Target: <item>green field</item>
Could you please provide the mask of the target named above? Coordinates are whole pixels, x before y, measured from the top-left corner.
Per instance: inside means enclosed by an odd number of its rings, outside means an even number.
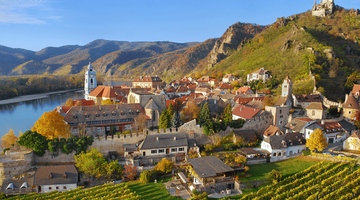
[[[131,181],[126,184],[128,184],[128,188],[137,193],[135,194],[141,195],[141,199],[146,200],[152,200],[165,199],[176,200],[177,198],[173,196],[170,195],[164,185],[165,184],[159,183],[163,180],[165,182],[166,182],[170,180],[170,178],[166,179],[158,179],[158,183],[152,183],[144,184],[137,180],[138,181]]]

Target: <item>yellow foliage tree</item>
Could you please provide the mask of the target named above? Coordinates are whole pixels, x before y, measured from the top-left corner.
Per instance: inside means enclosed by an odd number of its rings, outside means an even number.
[[[32,128],[32,131],[35,131],[40,134],[51,140],[55,138],[61,137],[68,138],[70,135],[69,125],[64,122],[64,117],[54,110],[55,111],[46,112],[37,120],[35,124]]]
[[[191,120],[199,118],[198,117],[200,112],[200,108],[196,105],[194,101],[188,101],[185,107],[181,112],[181,119],[185,122],[191,121]]]
[[[316,151],[314,150],[320,151],[324,150],[328,145],[326,137],[325,137],[320,129],[315,129],[311,135],[310,134],[310,138],[306,141],[306,147],[307,147],[312,151]]]
[[[15,144],[15,143],[18,139],[18,137],[14,135],[14,133],[13,129],[9,129],[11,130],[1,138],[2,140],[1,146],[4,150],[4,148],[8,148],[12,145],[10,144]]]
[[[73,106],[73,100],[74,99],[71,98],[67,99],[67,100],[65,104],[66,106],[71,107]]]
[[[19,131],[19,138],[23,135],[22,131]]]
[[[154,168],[154,170],[159,172],[162,173],[168,173],[172,171],[172,168],[174,164],[173,162],[165,158],[163,158]]]
[[[101,105],[112,105],[113,104],[112,100],[109,99],[101,101]]]

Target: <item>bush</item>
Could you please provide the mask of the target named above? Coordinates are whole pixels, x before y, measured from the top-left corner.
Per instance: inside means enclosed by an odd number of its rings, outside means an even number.
[[[207,144],[203,147],[205,147],[205,151],[207,151],[208,152],[213,150],[216,146],[211,144]]]
[[[207,156],[206,152],[204,151],[202,151],[201,154],[202,158],[203,157]]]
[[[140,175],[140,181],[143,183],[148,183],[152,182],[156,179],[157,173],[156,175],[156,171],[152,170],[144,170]]]
[[[248,172],[249,170],[249,166],[245,166],[244,168],[245,172]]]
[[[282,176],[279,172],[274,169],[272,171],[267,174],[266,175],[266,180],[270,182],[271,183],[275,184],[281,181]]]
[[[223,144],[224,149],[227,150],[231,149],[236,145],[233,143],[229,143],[227,144]]]
[[[311,155],[311,152],[306,150],[303,150],[302,153],[305,157],[306,156]]]

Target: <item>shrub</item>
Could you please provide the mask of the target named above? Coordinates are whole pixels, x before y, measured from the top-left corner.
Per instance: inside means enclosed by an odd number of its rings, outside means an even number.
[[[191,158],[197,158],[198,157],[198,153],[195,151],[189,151],[188,155],[190,159]]]
[[[140,181],[143,183],[149,183],[154,181],[156,177],[157,173],[156,175],[156,171],[152,170],[144,170],[140,175]]]
[[[233,149],[232,148],[236,145],[233,143],[227,143],[229,144],[224,144],[223,146],[225,150]]]
[[[160,173],[168,173],[172,171],[172,168],[174,164],[173,162],[165,158],[163,158],[154,168],[154,170]]]
[[[245,172],[248,172],[249,170],[249,166],[245,166],[244,168]]]
[[[202,158],[203,157],[207,156],[206,152],[204,151],[202,151],[201,154]]]
[[[282,176],[279,172],[274,169],[272,171],[267,174],[266,175],[266,180],[270,182],[271,183],[275,184],[281,181]]]
[[[206,152],[211,151],[217,146],[211,144],[206,144],[205,147],[205,151],[208,151]]]

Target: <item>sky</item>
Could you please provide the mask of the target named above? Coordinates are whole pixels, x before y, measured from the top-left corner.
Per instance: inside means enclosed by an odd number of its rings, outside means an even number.
[[[0,0],[0,45],[37,51],[49,46],[56,47],[67,45],[84,45],[94,40],[99,39],[123,41],[168,41],[181,43],[186,42],[202,42],[208,39],[220,37],[228,27],[237,22],[243,22],[264,25],[273,24],[278,17],[285,17],[304,12],[310,10],[315,0],[274,0],[270,1],[266,0],[251,1],[247,0],[129,0]],[[335,4],[339,5],[347,9],[360,8],[360,0],[335,0]]]

